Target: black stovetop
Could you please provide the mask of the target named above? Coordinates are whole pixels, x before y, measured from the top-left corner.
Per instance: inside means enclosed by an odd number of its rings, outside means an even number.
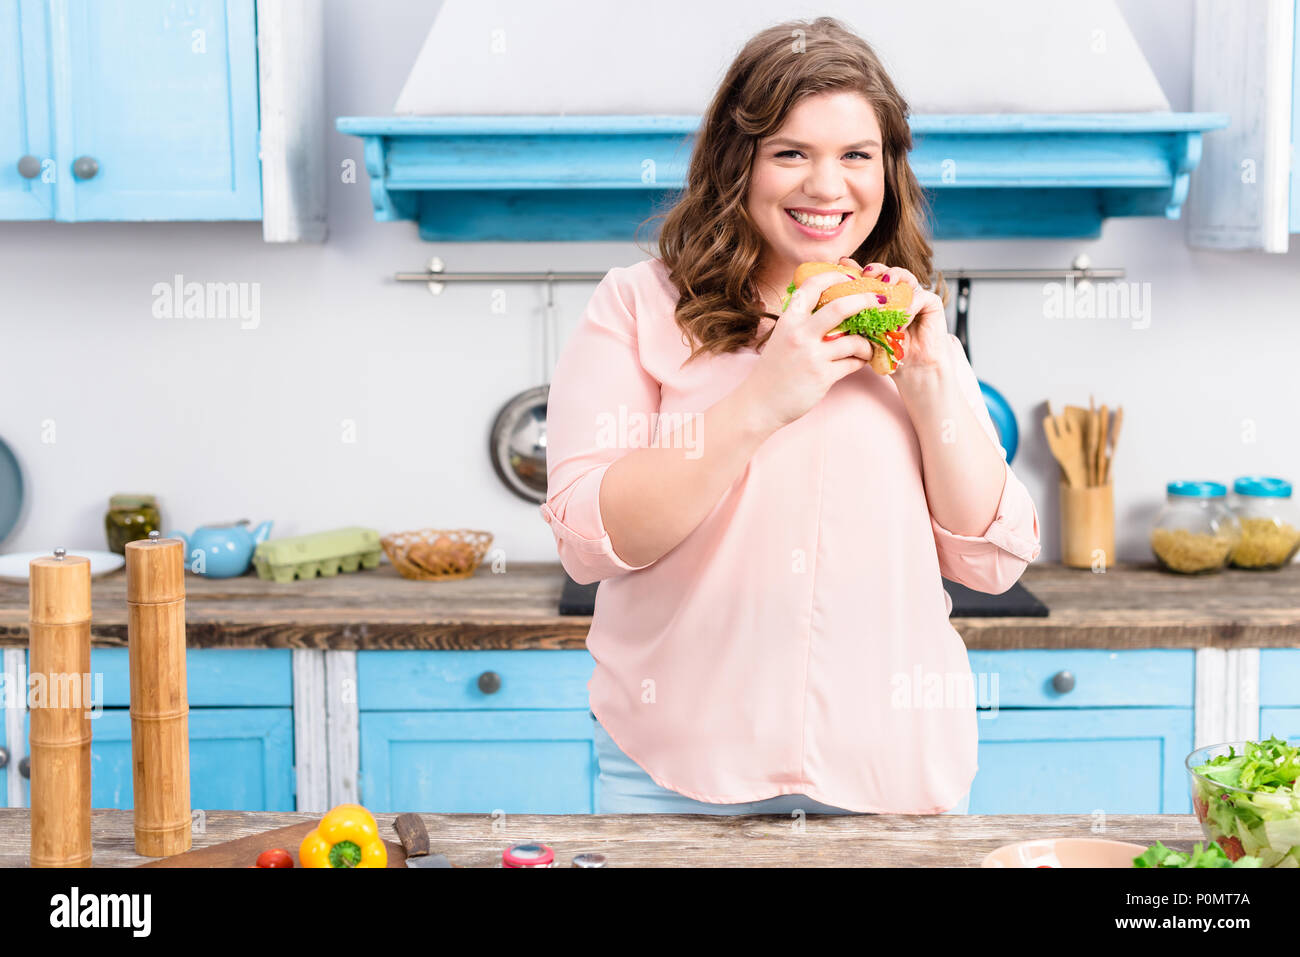
[[[943,587],[951,597],[953,604],[952,617],[1048,617],[1048,608],[1019,582],[1002,594],[994,595],[976,591],[943,578]],[[566,574],[558,614],[589,616],[593,614],[595,597],[599,582],[580,586]]]

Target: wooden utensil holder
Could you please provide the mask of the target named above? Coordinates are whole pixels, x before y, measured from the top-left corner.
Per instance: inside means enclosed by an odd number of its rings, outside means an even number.
[[[54,557],[34,558],[29,565],[29,674],[32,679],[29,742],[30,770],[30,861],[32,868],[89,867],[92,862],[91,827],[91,723],[87,715],[85,682],[90,680],[91,578],[88,558],[63,555],[60,548]]]
[[[187,852],[192,846],[191,820],[185,625],[184,544],[178,539],[156,539],[131,542],[124,547],[126,556],[131,730],[133,767],[135,851],[144,857],[162,857]]]
[[[1076,487],[1060,481],[1060,502],[1062,559],[1065,566],[1092,569],[1100,562],[1106,567],[1114,562],[1114,503],[1112,482],[1097,486]]]

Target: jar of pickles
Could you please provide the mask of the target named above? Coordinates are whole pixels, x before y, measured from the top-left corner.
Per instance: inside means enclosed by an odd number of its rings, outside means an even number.
[[[1241,524],[1225,503],[1227,489],[1222,483],[1203,481],[1175,481],[1167,484],[1167,502],[1158,514],[1150,538],[1152,548],[1159,565],[1166,570],[1186,574],[1210,573],[1221,570],[1241,539]]]
[[[111,496],[108,511],[105,517],[105,530],[110,551],[125,555],[125,544],[132,541],[147,539],[151,531],[161,531],[161,520],[155,496],[118,494]]]
[[[1279,478],[1251,476],[1238,478],[1232,487],[1236,498],[1231,507],[1242,527],[1242,538],[1230,554],[1229,561],[1233,566],[1248,569],[1278,569],[1290,562],[1300,547],[1300,513],[1291,498],[1292,488],[1291,483]]]

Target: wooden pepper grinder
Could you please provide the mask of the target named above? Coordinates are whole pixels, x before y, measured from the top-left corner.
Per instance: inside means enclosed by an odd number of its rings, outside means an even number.
[[[128,631],[133,772],[135,852],[143,856],[164,857],[189,851],[192,843],[191,824],[185,624],[184,543],[177,539],[161,539],[154,530],[148,539],[126,543]]]
[[[29,737],[31,814],[30,857],[31,867],[90,867],[92,859],[91,830],[91,728],[85,696],[90,675],[91,586],[89,559],[70,555],[59,547],[52,556],[33,559],[29,565],[29,675],[33,679]]]

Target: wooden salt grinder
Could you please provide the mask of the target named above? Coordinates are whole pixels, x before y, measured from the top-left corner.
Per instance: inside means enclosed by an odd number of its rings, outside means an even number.
[[[135,852],[143,856],[164,857],[191,850],[191,823],[185,626],[184,545],[179,539],[160,539],[155,530],[148,539],[125,544],[127,580],[128,632],[133,775]]]
[[[92,860],[91,829],[91,723],[87,715],[84,683],[90,680],[91,589],[89,560],[57,548],[53,557],[34,558],[29,565],[29,673],[41,684],[33,686],[29,739],[30,771],[30,861],[32,867],[90,867]]]

